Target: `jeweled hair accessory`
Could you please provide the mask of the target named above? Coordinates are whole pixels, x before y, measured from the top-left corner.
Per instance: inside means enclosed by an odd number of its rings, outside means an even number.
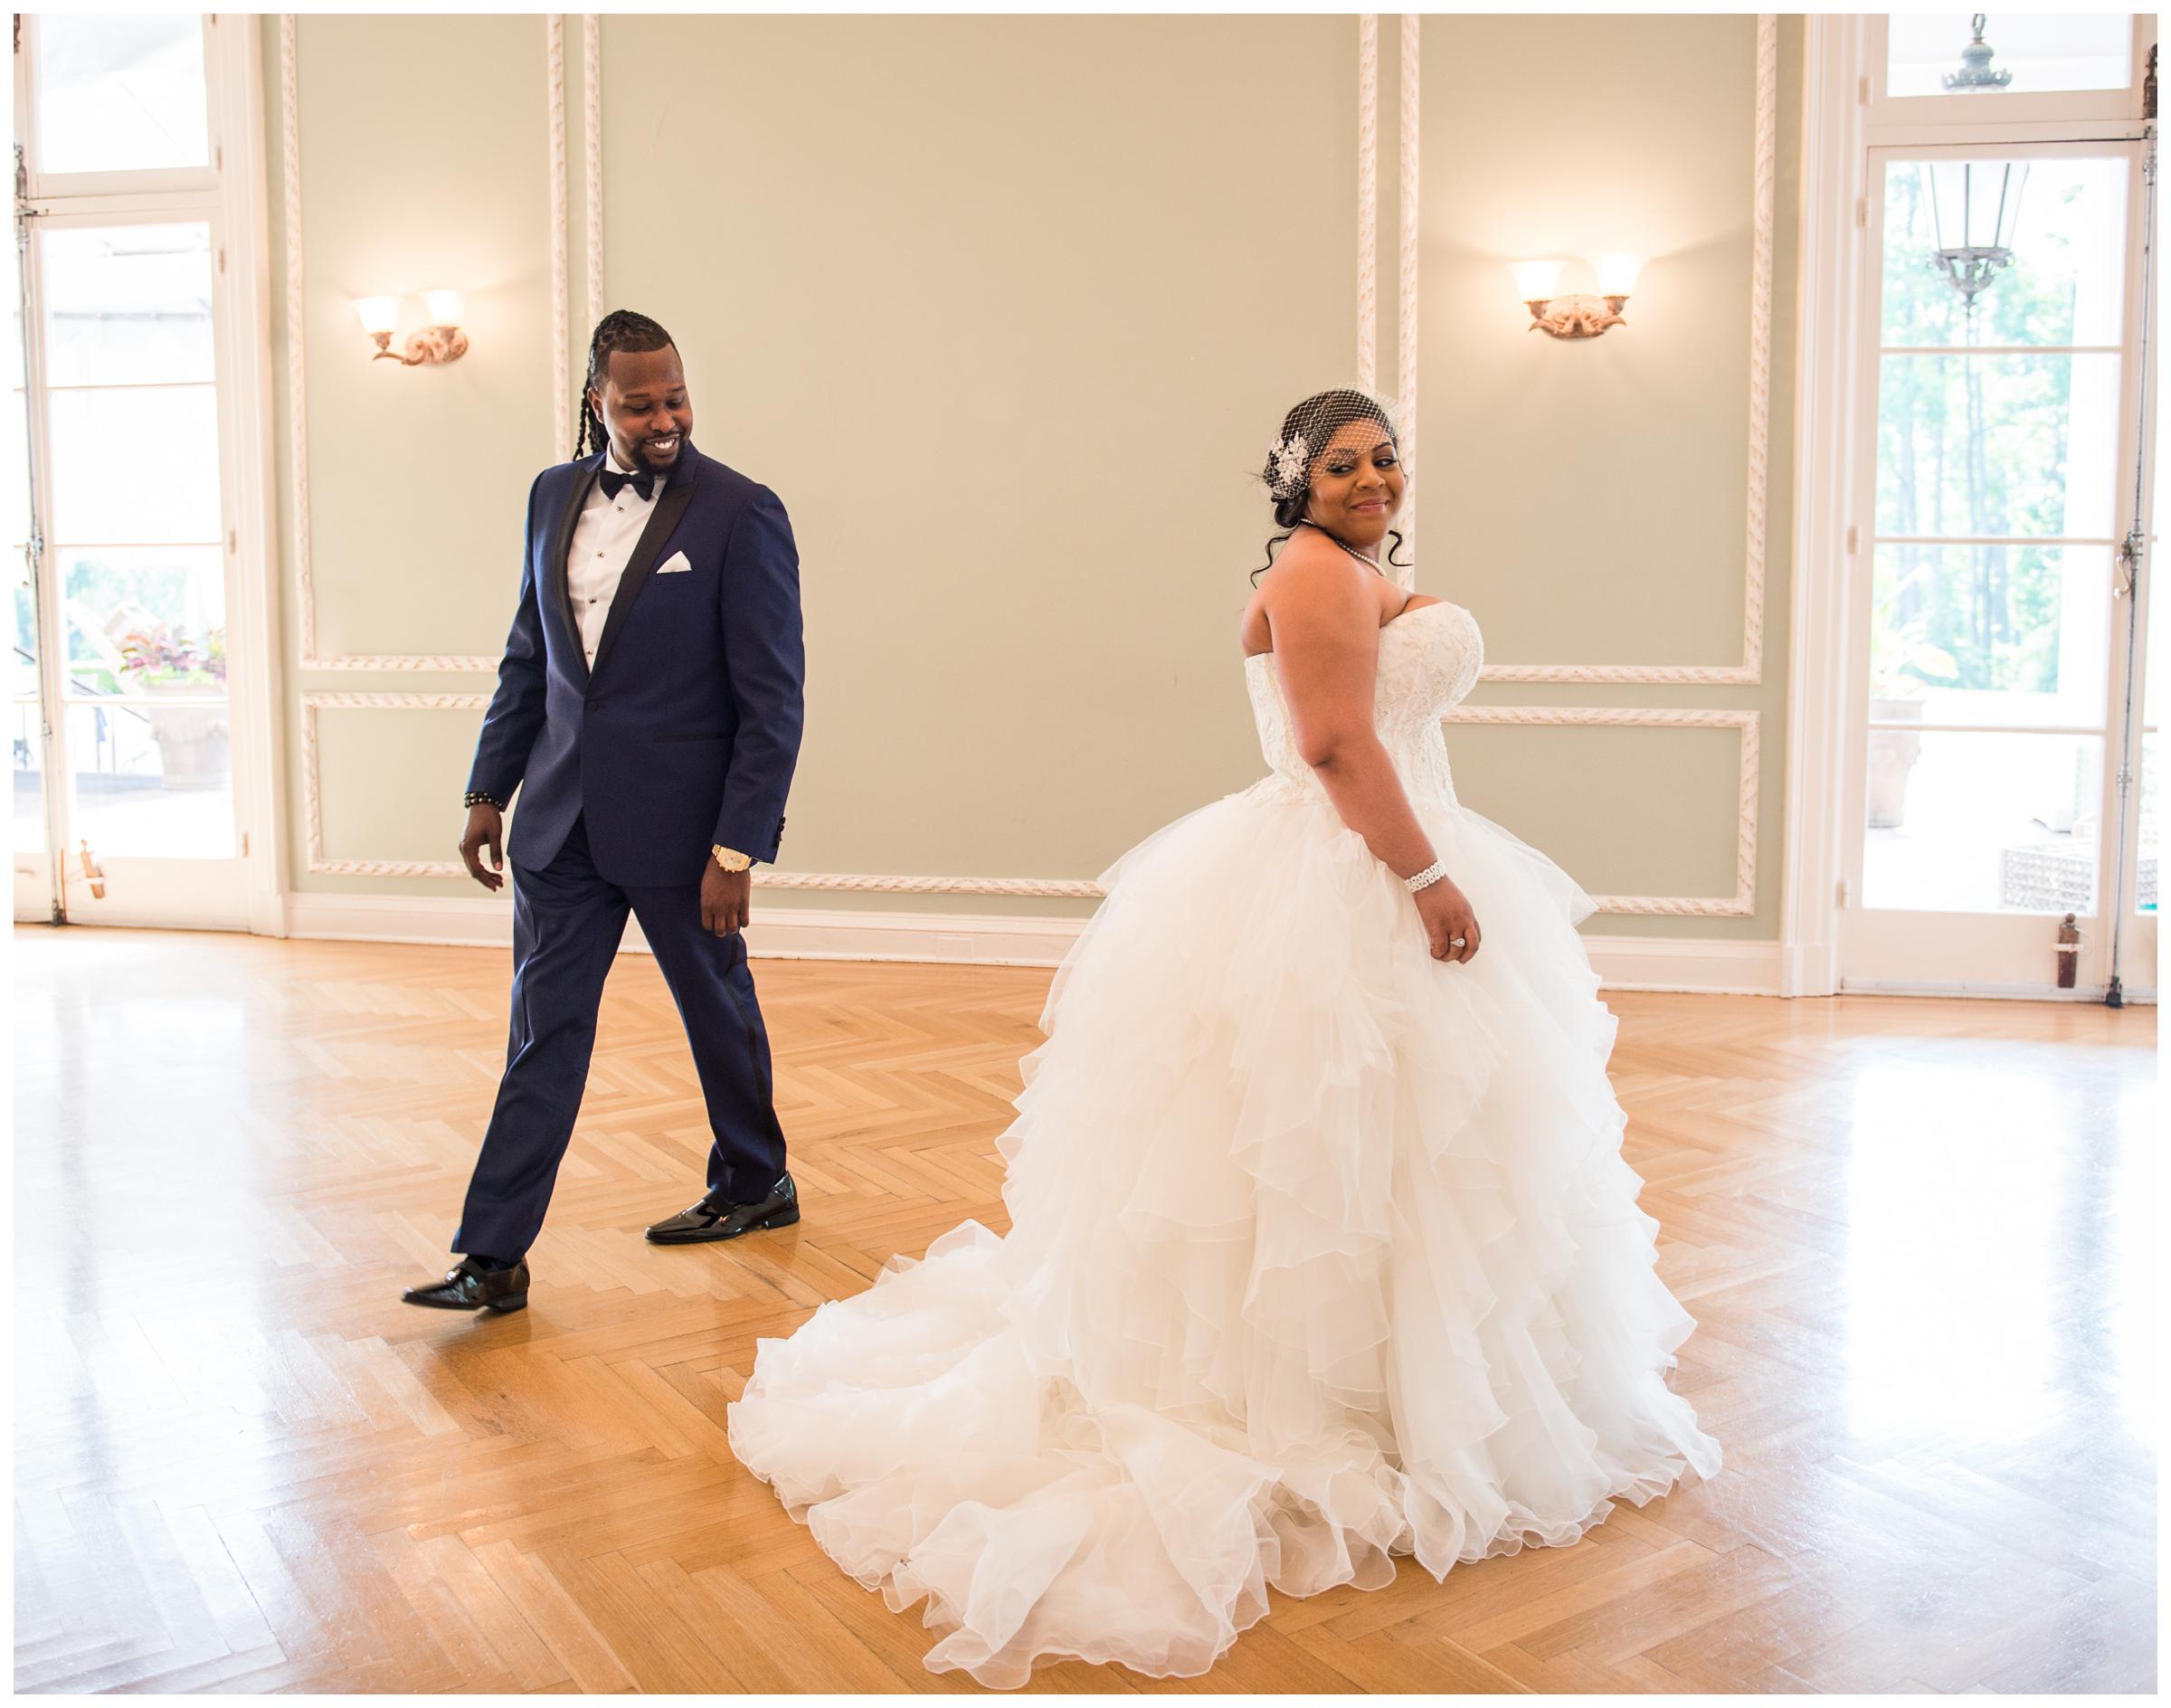
[[[1334,442],[1337,434],[1352,422],[1369,422],[1399,442],[1394,415],[1389,404],[1360,389],[1343,387],[1318,393],[1299,403],[1283,418],[1282,436],[1271,441],[1260,476],[1278,507],[1305,495],[1314,461]]]
[[[1290,498],[1304,489],[1311,457],[1310,446],[1302,432],[1293,432],[1285,439],[1278,439],[1270,445],[1269,456],[1273,470],[1269,489],[1277,499]]]

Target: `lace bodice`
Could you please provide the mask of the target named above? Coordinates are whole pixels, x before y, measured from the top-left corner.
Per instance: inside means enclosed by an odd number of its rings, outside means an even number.
[[[1473,615],[1462,607],[1445,602],[1408,611],[1384,626],[1379,636],[1374,707],[1375,727],[1413,802],[1456,803],[1440,717],[1470,692],[1483,662],[1483,640]],[[1274,773],[1260,787],[1324,798],[1323,785],[1299,754],[1274,655],[1269,651],[1246,659],[1246,678],[1263,753]]]

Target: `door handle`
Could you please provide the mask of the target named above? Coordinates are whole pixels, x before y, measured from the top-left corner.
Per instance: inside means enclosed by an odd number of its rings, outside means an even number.
[[[89,881],[93,899],[103,899],[105,893],[105,876],[101,866],[88,847],[87,840],[79,840],[79,855],[85,877]]]

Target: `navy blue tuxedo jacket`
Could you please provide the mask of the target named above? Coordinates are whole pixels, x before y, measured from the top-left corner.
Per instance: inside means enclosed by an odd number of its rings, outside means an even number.
[[[804,660],[796,547],[784,508],[773,491],[699,452],[687,441],[618,584],[591,671],[567,590],[566,562],[575,522],[607,452],[545,470],[530,489],[519,602],[468,784],[505,802],[522,791],[507,850],[516,865],[539,869],[550,863],[580,818],[598,874],[627,888],[698,883],[716,843],[770,862],[776,857],[802,728]],[[654,571],[681,553],[691,569],[659,575]]]

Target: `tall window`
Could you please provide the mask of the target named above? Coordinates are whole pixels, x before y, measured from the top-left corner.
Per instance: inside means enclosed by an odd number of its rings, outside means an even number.
[[[2127,648],[2134,613],[2132,552],[2146,542],[2149,484],[2141,475],[2147,201],[2154,192],[2141,83],[2154,23],[2132,15],[1937,14],[1872,20],[1860,210],[1865,234],[1853,494],[1849,510],[1858,666],[1851,710],[1855,773],[1841,974],[1848,986],[2053,990],[2060,942],[2078,945],[2076,990],[2109,978],[2112,896],[2121,896],[2119,945],[2143,942],[2124,923],[2147,914],[2146,987],[2153,983],[2157,864],[2150,769],[2155,727],[2147,644]]]
[[[228,687],[229,612],[239,533],[230,468],[236,441],[232,362],[245,305],[229,299],[225,268],[235,189],[212,122],[213,81],[245,62],[233,39],[254,21],[231,16],[224,43],[203,15],[26,17],[16,127],[27,191],[16,216],[23,243],[13,381],[28,460],[11,459],[12,519],[24,572],[16,590],[14,704],[17,913],[230,924],[242,839],[233,774],[233,710]]]

